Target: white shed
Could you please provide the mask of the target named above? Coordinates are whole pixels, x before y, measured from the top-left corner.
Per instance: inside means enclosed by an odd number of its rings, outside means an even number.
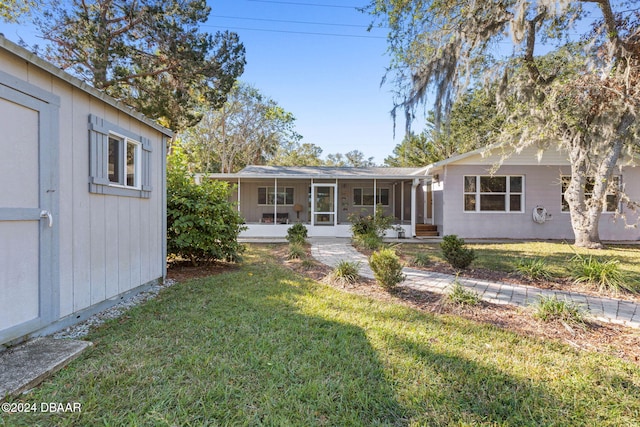
[[[0,147],[0,345],[63,328],[163,279],[166,273],[166,143],[172,132],[0,36]]]

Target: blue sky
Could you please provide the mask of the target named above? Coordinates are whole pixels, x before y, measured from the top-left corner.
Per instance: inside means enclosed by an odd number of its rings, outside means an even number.
[[[389,59],[386,53],[386,31],[381,29],[366,30],[371,18],[355,9],[367,4],[368,0],[208,0],[212,9],[209,21],[202,27],[204,31],[213,32],[227,29],[237,32],[246,49],[247,64],[241,80],[254,86],[296,117],[296,129],[303,137],[303,141],[319,145],[323,150],[323,156],[332,153],[360,150],[368,157],[373,156],[377,163],[382,163],[384,159],[403,138],[404,123],[399,122],[395,139],[393,133],[393,122],[389,113],[392,107],[392,86],[379,86]],[[16,41],[21,37],[29,43],[35,39],[36,32],[27,25],[14,26],[0,23],[0,30],[9,40]]]

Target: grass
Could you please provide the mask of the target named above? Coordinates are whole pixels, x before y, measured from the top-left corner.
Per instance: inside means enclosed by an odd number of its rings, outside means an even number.
[[[619,268],[624,277],[624,284],[639,291],[640,281],[640,246],[634,245],[611,245],[605,250],[592,250],[577,248],[565,243],[545,242],[524,242],[522,243],[497,243],[493,244],[483,243],[466,244],[468,247],[474,249],[478,257],[474,262],[474,267],[500,271],[509,273],[514,271],[519,261],[524,258],[543,258],[549,273],[556,278],[572,278],[570,259],[577,253],[584,256],[593,255],[604,261],[615,260],[619,263]],[[431,259],[445,263],[437,243],[430,244],[403,244],[400,250],[405,258],[410,259],[417,253],[422,252],[428,254]]]
[[[619,261],[615,259],[602,260],[591,255],[587,256],[582,256],[577,254],[571,259],[572,267],[572,277],[576,283],[589,283],[597,286],[600,291],[609,290],[614,292],[618,292],[623,289],[632,292],[637,291],[636,287],[626,284],[619,265]]]
[[[241,268],[205,279],[193,280],[165,289],[158,298],[131,310],[125,317],[109,322],[88,336],[95,346],[32,392],[12,401],[30,402],[81,402],[83,411],[78,414],[0,414],[0,425],[15,426],[125,425],[146,426],[254,425],[357,426],[396,425],[596,425],[601,426],[638,425],[640,414],[640,367],[612,356],[580,351],[565,345],[527,338],[498,328],[455,317],[420,312],[404,306],[346,293],[300,276],[272,261],[268,247],[250,246]]]
[[[550,280],[553,278],[553,274],[543,258],[522,258],[517,260],[514,270],[518,273],[533,280]]]

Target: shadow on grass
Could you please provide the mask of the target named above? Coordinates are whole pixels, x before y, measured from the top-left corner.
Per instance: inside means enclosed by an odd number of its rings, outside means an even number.
[[[370,300],[346,295],[313,283],[251,255],[247,264],[237,271],[175,285],[153,300],[93,333],[94,349],[28,396],[19,399],[28,402],[81,402],[81,414],[12,414],[0,421],[10,425],[381,425],[438,425],[463,424],[545,425],[566,423],[581,395],[564,397],[542,383],[507,374],[496,362],[451,351],[478,345],[478,334],[491,343],[509,339],[505,334],[483,326],[469,326],[463,321],[453,325],[437,317],[390,305],[374,305]],[[634,386],[632,381],[619,377],[626,387]],[[411,336],[403,328],[419,330]],[[523,352],[520,343],[508,343]],[[589,424],[582,418],[577,424]]]

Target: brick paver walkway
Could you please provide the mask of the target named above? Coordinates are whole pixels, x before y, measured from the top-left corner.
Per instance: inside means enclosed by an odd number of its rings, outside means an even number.
[[[554,290],[548,290],[522,285],[518,285],[467,278],[458,278],[459,283],[478,294],[482,299],[492,303],[525,306],[532,304],[541,297],[556,297],[561,300],[566,300],[576,303],[589,313],[596,320],[624,325],[635,328],[640,328],[640,305],[634,302],[610,298],[597,297],[583,294]],[[367,258],[352,247],[350,241],[333,238],[327,239],[314,238],[310,239],[312,256],[319,261],[332,267],[342,260],[357,261],[361,262],[360,275],[369,278],[374,278],[373,273],[368,265]],[[436,293],[445,293],[447,289],[455,280],[455,276],[451,275],[414,269],[405,267],[403,271],[406,275],[406,279],[401,285],[412,289]]]

